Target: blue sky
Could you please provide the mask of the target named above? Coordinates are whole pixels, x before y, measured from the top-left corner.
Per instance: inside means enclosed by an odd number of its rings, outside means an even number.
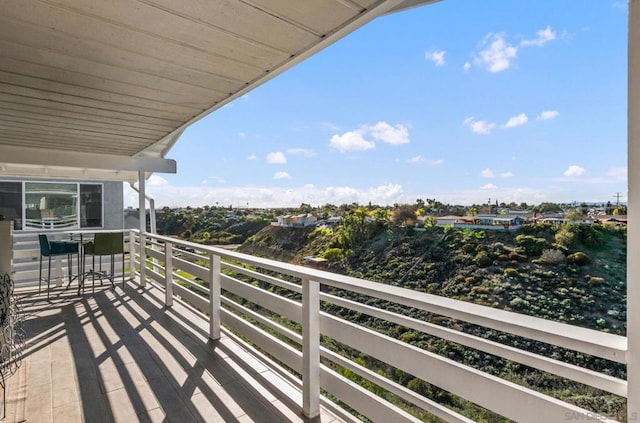
[[[627,2],[610,0],[539,0],[532,2],[500,0],[445,0],[438,3],[379,18],[302,63],[189,127],[167,156],[178,161],[178,174],[154,174],[146,187],[158,207],[218,205],[269,207],[355,203],[384,205],[414,203],[419,198],[466,205],[490,202],[614,202],[617,192],[625,202],[627,193],[626,106],[627,88]],[[125,204],[137,207],[137,197],[129,188],[125,189]]]

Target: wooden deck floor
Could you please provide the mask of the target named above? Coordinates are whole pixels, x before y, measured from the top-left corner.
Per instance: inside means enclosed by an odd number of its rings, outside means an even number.
[[[192,316],[190,311],[178,304],[169,310],[163,308],[160,289],[150,287],[143,289],[129,283],[123,292],[121,284],[116,290],[105,287],[79,297],[74,289],[55,288],[48,303],[45,293],[38,295],[37,289],[16,291],[24,309],[27,342],[21,366],[7,381],[7,402],[5,422],[91,422],[298,422],[303,422],[298,406],[301,396],[299,390],[279,377],[228,335],[214,345],[207,343],[206,330],[208,323]],[[319,420],[324,423],[345,421],[325,409]]]

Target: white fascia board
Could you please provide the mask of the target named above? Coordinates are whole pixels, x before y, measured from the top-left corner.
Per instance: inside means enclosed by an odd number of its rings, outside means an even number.
[[[404,0],[401,4],[394,8],[388,11],[387,13],[394,13],[403,11],[411,8],[423,6],[428,4],[435,3],[442,0]]]
[[[120,171],[139,171],[165,173],[176,173],[176,164],[175,160],[156,157],[138,156],[133,157],[104,154],[63,151],[53,149],[49,150],[34,148],[11,146],[0,146],[0,163],[58,167],[64,167]]]

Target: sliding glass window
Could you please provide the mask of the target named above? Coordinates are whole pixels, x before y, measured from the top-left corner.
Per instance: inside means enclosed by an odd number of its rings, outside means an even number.
[[[14,221],[14,229],[18,230],[22,229],[22,212],[23,214],[22,200],[23,184],[20,182],[14,182],[0,181],[0,220],[10,220]]]
[[[52,229],[71,227],[77,227],[78,215],[77,210],[78,188],[78,184],[64,183],[32,182],[25,182],[25,228]]]
[[[0,182],[0,213],[6,220],[14,220],[14,229],[36,229],[41,230],[71,228],[91,228],[103,226],[103,188],[101,184],[85,184],[58,182]]]

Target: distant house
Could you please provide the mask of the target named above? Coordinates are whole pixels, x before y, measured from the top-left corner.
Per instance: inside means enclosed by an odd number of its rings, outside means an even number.
[[[586,217],[579,219],[570,219],[563,217],[545,217],[539,218],[535,221],[552,224],[556,225],[560,225],[565,223],[576,224],[590,225],[597,222],[597,218],[588,216],[590,217]]]
[[[330,225],[335,225],[341,222],[342,218],[341,216],[332,216],[327,219],[326,218],[326,223]]]
[[[482,214],[481,215],[469,216],[446,216],[436,217],[436,224],[441,226],[452,225],[457,228],[483,229],[492,230],[513,230],[518,228],[529,220],[521,215],[504,215]]]
[[[594,222],[601,223],[613,223],[621,225],[626,225],[627,223],[627,216],[625,215],[596,215],[598,216],[593,216],[593,218]]]
[[[278,222],[278,226],[288,227],[293,226],[293,219],[291,215],[287,214],[288,215],[284,215],[278,216],[277,220]]]
[[[454,225],[460,223],[473,223],[472,219],[469,217],[458,216],[452,215],[447,216],[442,216],[436,217],[436,225],[443,226],[450,225]]]
[[[319,219],[316,223],[317,226],[328,228],[332,228],[334,227],[341,222],[342,218],[343,217],[337,216],[333,216],[326,219],[320,220]]]
[[[307,214],[301,214],[294,217],[294,226],[303,227],[309,226],[311,225],[315,225],[317,221],[317,218],[313,215],[309,213]]]
[[[314,215],[310,214],[302,214],[294,216],[290,215],[283,215],[278,217],[278,226],[289,227],[304,227],[317,224],[317,219]]]

